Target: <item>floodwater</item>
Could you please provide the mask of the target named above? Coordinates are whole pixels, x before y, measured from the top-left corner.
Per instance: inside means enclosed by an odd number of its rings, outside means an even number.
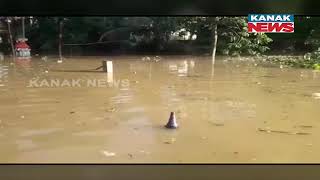
[[[191,162],[196,163],[223,163],[238,162],[242,163],[289,162],[320,162],[320,115],[319,111],[320,100],[316,93],[320,93],[320,73],[311,70],[282,68],[256,64],[250,61],[229,60],[225,58],[217,58],[215,65],[212,65],[209,57],[184,56],[163,56],[155,61],[153,56],[147,58],[140,56],[109,57],[113,64],[113,73],[108,73],[93,69],[99,67],[104,57],[90,57],[68,58],[62,63],[57,63],[55,58],[37,59],[30,61],[18,60],[13,63],[6,61],[0,63],[0,163],[23,163],[35,162],[82,163],[134,163],[138,162],[169,163]],[[165,129],[164,126],[167,122],[171,111],[176,112],[179,128],[175,130]]]

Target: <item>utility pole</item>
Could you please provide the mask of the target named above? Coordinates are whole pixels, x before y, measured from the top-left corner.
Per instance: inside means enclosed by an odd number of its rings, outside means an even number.
[[[60,18],[58,24],[59,22],[59,60],[62,61],[63,57],[62,58],[62,53],[63,39],[63,18]]]
[[[216,63],[215,62],[216,51],[218,38],[218,29],[217,31],[218,27],[218,21],[219,21],[218,17],[215,17],[214,21],[213,30],[214,37],[213,42],[212,57],[212,64]]]
[[[8,18],[5,20],[7,21],[8,29],[9,38],[11,46],[12,54],[14,60],[15,58],[15,50],[13,40],[11,29],[11,24],[10,26],[11,20],[12,19]]]
[[[22,38],[25,39],[25,17],[22,17]]]

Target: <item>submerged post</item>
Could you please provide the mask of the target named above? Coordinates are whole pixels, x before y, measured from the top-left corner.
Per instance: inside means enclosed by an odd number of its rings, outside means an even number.
[[[110,73],[113,72],[113,62],[112,61],[104,60],[103,59],[102,64],[103,71]]]

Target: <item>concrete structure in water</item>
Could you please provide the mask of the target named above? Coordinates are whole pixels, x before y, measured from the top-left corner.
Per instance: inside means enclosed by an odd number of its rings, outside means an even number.
[[[114,72],[113,71],[113,62],[108,60],[103,60],[102,63],[102,67],[103,71],[110,73]]]

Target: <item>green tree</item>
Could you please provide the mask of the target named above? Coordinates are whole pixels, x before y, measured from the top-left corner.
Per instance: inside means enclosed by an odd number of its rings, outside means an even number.
[[[265,52],[269,49],[267,45],[273,40],[263,33],[247,33],[247,21],[246,17],[186,17],[179,22],[184,26],[185,26],[186,30],[191,32],[192,34],[196,34],[199,41],[204,44],[212,44],[213,47],[215,47],[215,38],[213,38],[215,30],[217,30],[217,51],[222,54],[235,56],[238,55],[257,55]]]
[[[156,51],[163,51],[168,49],[171,35],[175,32],[180,31],[181,36],[189,31],[192,35],[196,35],[197,39],[192,43],[192,47],[202,46],[208,52],[214,53],[217,48],[217,53],[236,56],[239,55],[257,55],[268,50],[268,43],[272,40],[265,34],[248,34],[247,31],[246,17],[65,17],[63,21],[63,42],[65,45],[72,44],[86,45],[95,43],[99,44],[112,43],[119,43],[121,47],[126,46],[129,48],[137,48],[141,50]],[[26,25],[26,35],[33,50],[49,53],[57,53],[59,45],[59,24],[61,18],[55,17],[34,17],[32,23]],[[91,48],[95,48],[98,46],[78,46],[79,49],[86,50]]]

